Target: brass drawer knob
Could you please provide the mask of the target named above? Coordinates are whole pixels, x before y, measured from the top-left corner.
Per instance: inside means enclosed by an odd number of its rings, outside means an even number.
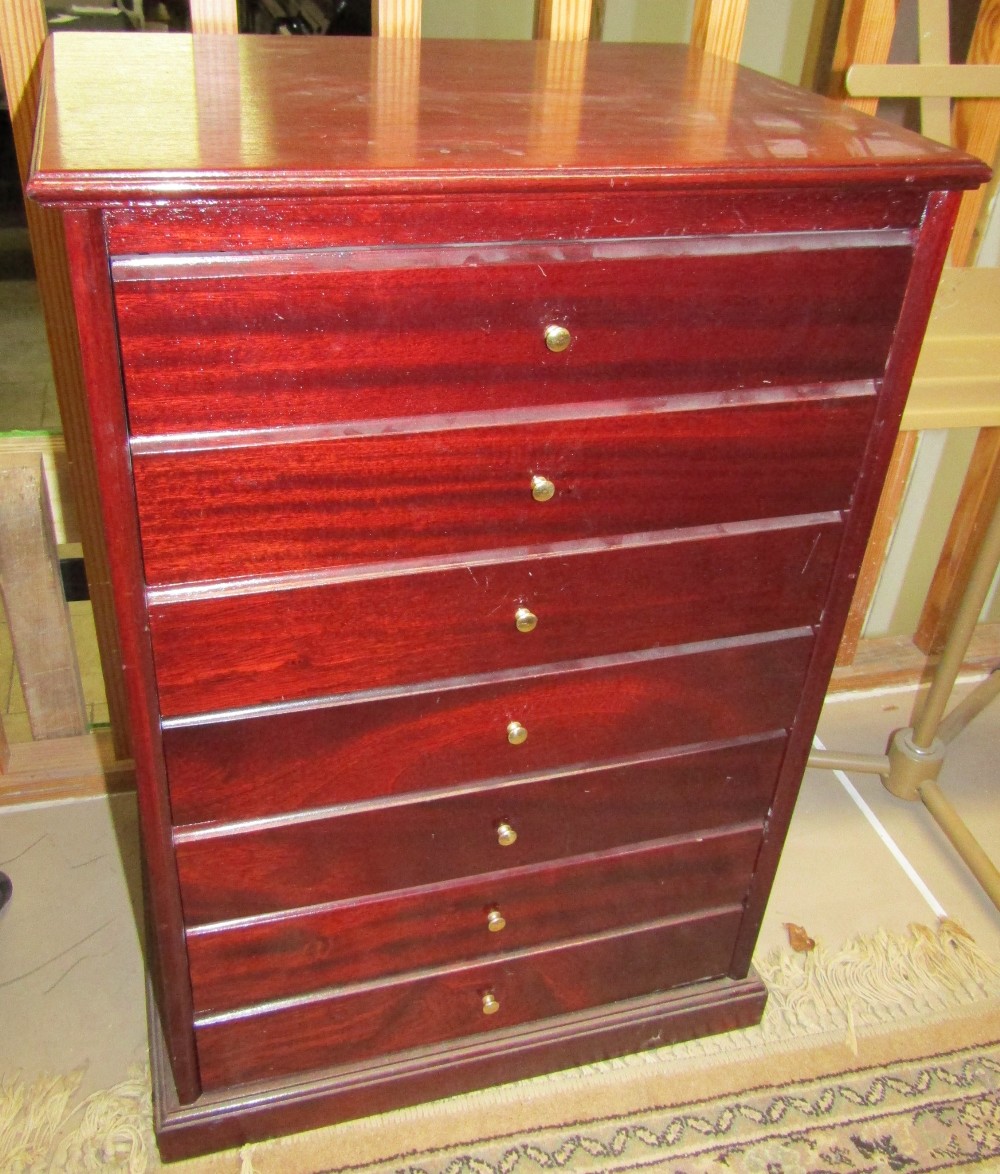
[[[528,733],[525,727],[519,721],[510,721],[507,727],[507,736],[508,742],[512,745],[520,745],[524,743],[528,737]]]
[[[537,502],[544,502],[549,500],[554,496],[555,490],[554,483],[545,477],[540,475],[534,475],[531,480],[531,490],[533,499]]]
[[[551,324],[545,327],[544,336],[546,345],[550,351],[557,353],[566,350],[572,341],[571,332],[563,325]]]
[[[499,1011],[499,1003],[492,992],[488,992],[482,996],[482,1010],[484,1015],[492,1015]]]
[[[509,846],[514,844],[517,839],[517,833],[509,823],[503,822],[498,825],[497,829],[497,835],[498,843],[502,846]]]
[[[487,927],[490,932],[497,933],[503,930],[506,925],[506,920],[498,909],[493,909],[488,913],[487,920]]]
[[[518,631],[524,633],[528,633],[534,630],[538,621],[537,616],[525,607],[519,607],[515,613],[515,623]]]

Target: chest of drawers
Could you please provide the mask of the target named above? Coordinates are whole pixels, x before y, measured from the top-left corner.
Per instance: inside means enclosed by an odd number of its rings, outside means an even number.
[[[163,1153],[176,1156],[756,1022],[766,995],[749,964],[960,194],[985,176],[978,162],[682,48],[73,36],[49,43],[32,195],[63,207],[130,699],[147,876],[157,1123]]]

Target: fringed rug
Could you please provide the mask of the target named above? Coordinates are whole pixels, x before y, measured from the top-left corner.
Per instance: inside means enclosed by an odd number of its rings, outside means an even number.
[[[756,962],[769,990],[768,1011],[758,1027],[401,1111],[185,1162],[171,1168],[181,1174],[476,1174],[645,1170],[676,1174],[842,1174],[883,1171],[1000,1170],[1000,967],[951,922],[934,930],[915,925],[906,936],[882,934],[855,940],[838,952],[782,953]],[[40,1079],[28,1086],[15,1078],[0,1081],[0,1174],[160,1170],[151,1137],[147,1073],[137,1072],[117,1087],[80,1100],[81,1073]]]

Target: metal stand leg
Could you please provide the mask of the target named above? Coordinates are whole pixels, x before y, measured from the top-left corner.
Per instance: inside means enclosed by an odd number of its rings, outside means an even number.
[[[998,506],[987,531],[930,688],[913,727],[894,732],[886,756],[817,752],[810,756],[809,766],[881,775],[885,787],[895,796],[910,800],[920,799],[998,909],[1000,909],[1000,873],[936,784],[949,744],[1000,692],[1000,666],[945,718],[944,712],[953,691],[967,649],[1000,560],[1000,510]]]

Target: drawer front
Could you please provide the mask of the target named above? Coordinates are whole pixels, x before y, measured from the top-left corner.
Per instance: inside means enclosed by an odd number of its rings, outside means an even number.
[[[580,553],[512,556],[502,563],[464,566],[403,576],[342,581],[279,591],[161,603],[152,601],[149,614],[161,712],[172,716],[456,678],[813,624],[819,619],[840,541],[840,523],[812,518],[796,525],[774,524],[723,533],[696,531],[664,536],[648,544],[626,542]]]
[[[140,434],[318,423],[621,398],[637,398],[698,390],[875,378],[882,374],[911,261],[908,233],[809,233],[560,243],[330,250],[221,257],[141,258],[115,265],[115,295],[131,427]],[[569,348],[554,354],[545,343],[545,328],[555,323],[571,330]]]
[[[723,909],[689,920],[663,924],[457,968],[361,990],[354,989],[255,1011],[196,1017],[195,1031],[201,1081],[206,1090],[284,1076],[481,1034],[664,990],[695,980],[721,976],[727,971],[741,915],[740,909]],[[495,1014],[483,1013],[487,995],[498,1004]]]
[[[624,759],[673,747],[760,735],[791,725],[813,642],[808,638],[744,642],[695,654],[645,655],[607,666],[574,668],[506,681],[199,726],[181,726],[163,731],[172,816],[178,825],[267,817],[410,792],[440,789],[495,778],[530,777],[559,768]],[[510,743],[508,725],[516,720],[528,735],[519,745]]]
[[[151,584],[188,582],[405,559],[426,559],[456,553],[844,509],[850,504],[876,401],[869,385],[852,385],[853,392],[798,392],[776,402],[643,412],[607,417],[345,437],[314,442],[188,451],[136,452],[133,461],[146,579]],[[532,478],[549,480],[555,491],[549,500],[533,500]]]
[[[385,807],[247,829],[237,825],[224,835],[177,834],[176,852],[185,918],[189,926],[283,911],[528,866],[724,826],[759,822],[766,816],[782,755],[783,739],[701,752],[674,754],[626,766],[610,766],[560,778],[475,789],[436,798],[422,797]]]
[[[733,832],[712,834],[682,843],[659,844],[618,854],[508,871],[375,899],[350,901],[251,922],[189,931],[187,942],[196,1011],[212,1012],[431,967],[439,967],[717,907],[740,904],[749,883],[761,837],[759,824]]]

